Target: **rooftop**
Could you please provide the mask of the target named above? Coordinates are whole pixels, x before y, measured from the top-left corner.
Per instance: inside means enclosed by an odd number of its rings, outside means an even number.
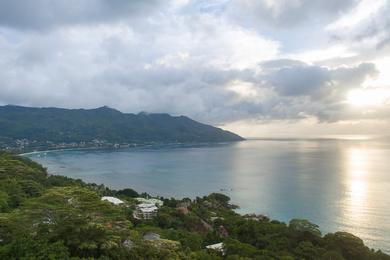
[[[104,196],[100,199],[103,201],[107,201],[113,204],[118,205],[125,203],[121,200],[117,198],[108,196]]]
[[[158,206],[162,206],[163,205],[163,201],[162,201],[158,199],[154,199],[154,198],[149,199],[138,197],[140,198],[136,198],[137,201],[142,203],[143,204],[150,204]]]
[[[223,246],[224,246],[222,242],[219,243],[206,246],[207,249],[210,249],[219,251],[223,251]]]

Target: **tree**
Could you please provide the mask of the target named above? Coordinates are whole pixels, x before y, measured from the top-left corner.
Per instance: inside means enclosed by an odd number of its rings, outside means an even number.
[[[171,230],[167,230],[164,234],[164,237],[171,240],[178,241],[180,242],[183,248],[188,248],[192,251],[202,250],[203,239],[202,236],[196,233],[185,231],[187,230],[177,230],[169,229]]]
[[[314,246],[311,242],[307,241],[303,241],[299,243],[299,245],[294,250],[295,255],[296,255],[303,258],[303,259],[312,260],[318,259],[321,254],[323,253],[318,247]]]
[[[39,259],[44,260],[49,259],[53,260],[58,259],[69,259],[69,253],[63,242],[59,241],[51,243],[46,240],[28,236],[16,240],[6,247],[0,248],[0,258],[3,259]]]
[[[226,205],[229,203],[230,199],[231,198],[226,195],[219,193],[213,193],[208,196],[207,195],[207,199],[216,201],[222,204],[222,205]]]
[[[310,233],[315,236],[321,236],[321,231],[319,230],[319,226],[308,221],[309,220],[301,219],[292,219],[289,223],[289,228],[291,231],[301,233],[306,232]]]
[[[366,247],[361,239],[349,233],[345,232],[337,232],[333,234],[327,234],[324,238],[326,245],[329,249],[332,249],[342,253],[345,259],[350,259],[363,260],[370,259],[371,251]]]
[[[335,251],[329,251],[325,253],[320,257],[320,260],[345,260],[345,259],[339,252]]]
[[[2,180],[0,184],[0,190],[8,194],[8,199],[7,203],[10,208],[17,208],[25,198],[25,194],[23,191],[21,186],[16,179],[13,178],[11,179]]]
[[[228,238],[224,240],[224,249],[226,254],[229,255],[236,255],[248,257],[253,257],[260,254],[259,250],[255,247],[249,244],[243,243],[237,240],[229,238]]]
[[[3,212],[9,211],[7,210],[9,209],[8,202],[8,198],[9,198],[8,194],[2,191],[0,191],[0,213]]]
[[[131,198],[135,198],[139,196],[139,194],[134,190],[129,188],[125,188],[127,189],[124,189],[117,191],[117,195],[120,195]]]
[[[22,180],[18,182],[20,184],[22,189],[27,196],[30,197],[36,197],[42,194],[43,190],[43,186],[35,181],[31,180]]]

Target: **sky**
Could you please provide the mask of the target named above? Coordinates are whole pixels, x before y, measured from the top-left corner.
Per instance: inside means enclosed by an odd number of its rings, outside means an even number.
[[[234,131],[246,137],[284,137],[347,135],[374,135],[389,134],[390,125],[390,0],[157,0],[0,0],[0,105],[10,104],[39,107],[94,108],[105,105],[129,113],[146,112],[188,116],[196,120]]]

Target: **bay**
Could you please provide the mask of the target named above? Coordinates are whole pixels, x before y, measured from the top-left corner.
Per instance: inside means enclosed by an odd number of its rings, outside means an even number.
[[[140,192],[147,192],[153,195],[178,198],[202,196],[214,192],[223,192],[232,198],[232,202],[240,206],[239,213],[257,213],[267,215],[271,218],[287,222],[293,218],[305,218],[319,225],[324,233],[340,230],[350,232],[362,238],[367,245],[390,253],[390,143],[386,141],[364,140],[308,139],[262,139],[227,144],[201,145],[159,145],[118,150],[77,150],[42,152],[25,155],[49,168],[49,173],[58,174],[81,179],[87,182],[101,183],[115,189],[120,189],[130,187]]]

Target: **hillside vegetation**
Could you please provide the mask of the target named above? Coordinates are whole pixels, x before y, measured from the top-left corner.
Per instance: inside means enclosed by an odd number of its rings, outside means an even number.
[[[191,143],[196,142],[223,142],[244,140],[240,136],[206,124],[202,124],[184,116],[173,117],[167,114],[149,114],[145,113],[135,114],[128,114],[106,107],[94,109],[71,109],[49,108],[33,108],[7,105],[9,106],[0,106],[0,143],[14,145],[16,140],[24,146],[33,144],[42,146],[51,144],[70,143],[79,145],[91,142],[95,144],[126,144],[156,142],[160,143],[177,142]]]
[[[390,259],[388,255],[381,252],[372,250],[365,246],[362,240],[350,233],[338,232],[323,236],[317,226],[305,220],[296,219],[287,224],[261,216],[242,216],[235,213],[228,197],[222,194],[215,193],[201,198],[179,200],[173,199],[164,199],[164,205],[159,209],[157,217],[151,220],[135,220],[132,214],[136,204],[134,197],[146,196],[131,189],[117,191],[111,190],[101,185],[87,184],[81,181],[59,176],[49,175],[42,166],[25,158],[6,153],[0,153],[0,259],[226,259],[362,259]],[[119,206],[100,199],[103,195],[115,196],[126,202]],[[204,249],[206,245],[223,242],[224,252]],[[150,241],[143,236],[151,232],[161,235],[160,239]]]

